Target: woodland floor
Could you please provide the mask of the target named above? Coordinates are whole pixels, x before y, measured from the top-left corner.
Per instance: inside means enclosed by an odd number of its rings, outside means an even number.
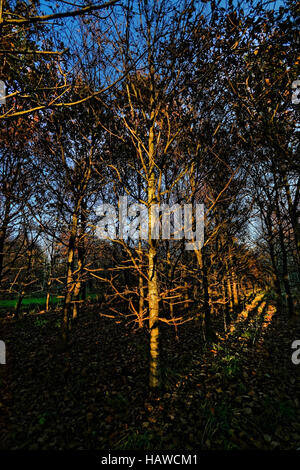
[[[17,321],[9,317],[0,319],[1,335],[7,346],[7,365],[0,365],[0,449],[20,449],[63,450],[72,449],[151,450],[258,449],[296,449],[300,447],[300,365],[294,365],[291,360],[293,340],[300,339],[300,317],[290,320],[277,312],[271,301],[261,294],[241,312],[226,335],[222,330],[222,321],[216,316],[213,321],[219,330],[218,341],[209,347],[204,348],[200,329],[193,321],[179,327],[179,340],[176,342],[174,328],[161,325],[161,358],[164,387],[159,394],[148,394],[148,335],[146,330],[133,333],[132,328],[99,315],[99,309],[92,305],[83,312],[72,330],[72,345],[67,352],[60,353],[55,350],[60,331],[59,312],[25,315]]]

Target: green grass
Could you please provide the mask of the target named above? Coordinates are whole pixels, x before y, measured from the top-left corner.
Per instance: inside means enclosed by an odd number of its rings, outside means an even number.
[[[27,297],[29,298],[24,298],[22,302],[22,307],[39,305],[37,306],[45,306],[46,301],[46,297]],[[0,300],[0,309],[15,309],[18,301],[18,299],[7,299],[3,300]],[[55,296],[51,296],[49,304],[56,304],[62,302],[63,299]],[[90,294],[86,297],[89,299],[96,299],[97,294]]]
[[[153,441],[153,434],[147,430],[143,431],[133,430],[128,430],[124,435],[115,445],[114,448],[116,450],[130,450],[134,449],[141,450],[150,450],[154,448]]]
[[[22,306],[39,305],[44,305],[46,302],[46,297],[33,297],[29,298],[24,298],[22,302]],[[18,300],[19,299],[6,300],[8,299],[4,300],[0,300],[0,308],[15,308],[17,304]],[[50,303],[53,304],[57,303],[62,300],[61,298],[53,297],[50,298]]]

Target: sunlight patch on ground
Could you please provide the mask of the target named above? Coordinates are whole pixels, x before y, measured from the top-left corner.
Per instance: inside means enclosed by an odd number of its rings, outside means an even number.
[[[240,313],[239,313],[235,322],[230,327],[227,334],[226,335],[226,339],[230,335],[234,333],[239,323],[243,322],[248,319],[250,313],[254,311],[254,310],[264,297],[265,293],[263,293],[265,292],[258,294],[250,304],[246,306],[244,310]],[[265,302],[262,302],[260,306],[258,308],[258,314],[261,314],[265,305]],[[250,320],[250,323],[254,321],[255,321],[255,315],[254,318]]]

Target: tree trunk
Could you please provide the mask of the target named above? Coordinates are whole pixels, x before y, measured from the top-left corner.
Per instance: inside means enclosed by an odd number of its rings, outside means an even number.
[[[211,314],[210,301],[209,290],[208,277],[207,272],[206,259],[205,255],[203,251],[204,247],[203,246],[202,250],[196,250],[196,255],[201,274],[202,285],[203,291],[203,301],[204,315],[203,319],[204,323],[204,332],[206,340],[210,340],[214,336],[211,327]]]
[[[139,301],[138,314],[138,318],[139,328],[143,328],[144,321],[143,323],[145,305],[144,292],[144,282],[142,273],[143,271],[143,257],[141,239],[139,239],[138,246],[138,253],[139,267],[140,271],[138,274],[138,283]]]
[[[275,172],[274,173],[274,178],[276,195],[275,204],[276,213],[277,217],[279,238],[282,258],[283,283],[287,298],[288,312],[289,316],[294,316],[294,307],[292,295],[290,287],[289,279],[288,274],[288,261],[287,252],[285,244],[284,235],[282,224],[280,209],[279,204],[279,194]]]
[[[225,309],[225,315],[224,328],[226,332],[227,328],[231,321],[230,310],[229,302],[230,304],[228,288],[227,276],[226,275],[223,281],[224,287],[224,291]]]
[[[152,239],[152,225],[156,223],[155,216],[152,210],[152,206],[156,201],[155,159],[154,136],[154,116],[155,114],[152,108],[151,115],[151,125],[149,131],[149,140],[148,144],[149,160],[148,187],[148,225],[149,223],[148,242],[149,247],[148,256],[148,297],[149,317],[150,339],[150,360],[149,383],[150,388],[156,388],[160,385],[159,370],[159,298],[157,272],[157,240]],[[152,81],[151,86],[151,109],[154,105],[154,84]],[[154,75],[153,58],[149,57],[152,80]]]
[[[7,198],[5,202],[5,211],[3,220],[2,225],[0,231],[0,286],[1,284],[3,267],[4,259],[4,249],[7,230],[8,226],[10,210],[10,202],[8,198]]]
[[[227,287],[227,292],[228,304],[227,302],[228,308],[229,316],[230,320],[232,318],[233,306],[233,298],[231,282],[231,277],[227,267],[226,277]]]
[[[159,300],[157,280],[157,273],[156,260],[157,256],[156,241],[151,239],[151,235],[150,233],[149,244],[149,254],[148,277],[148,296],[149,316],[150,338],[150,363],[149,382],[150,388],[157,388],[159,384],[159,328],[158,324],[159,320]],[[149,195],[153,194],[149,189]],[[150,216],[148,220],[152,220]]]
[[[69,327],[71,306],[72,298],[72,294],[74,286],[73,275],[73,270],[74,258],[76,235],[77,235],[78,215],[74,211],[72,219],[72,226],[69,241],[68,247],[67,268],[66,292],[64,300],[63,315],[63,322],[62,337],[64,345],[66,345],[68,341],[69,333]]]
[[[24,298],[25,293],[26,292],[22,291],[19,296],[18,299],[18,300],[15,311],[15,315],[16,319],[18,319],[20,315],[21,308],[22,302]]]
[[[298,268],[298,273],[300,269],[300,231],[298,199],[300,181],[300,177],[297,183],[296,194],[294,203],[293,203],[291,194],[290,187],[287,176],[286,170],[283,166],[279,168],[282,176],[288,203],[288,208],[291,224],[293,229],[294,237],[296,252],[296,256]]]

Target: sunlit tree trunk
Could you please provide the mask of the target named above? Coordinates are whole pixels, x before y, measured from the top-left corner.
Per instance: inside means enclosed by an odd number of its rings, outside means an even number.
[[[224,323],[225,331],[227,330],[227,326],[230,324],[231,320],[230,312],[229,299],[228,284],[226,276],[225,277],[223,281],[224,289],[224,296],[225,310],[225,314]]]
[[[168,287],[171,291],[172,287],[172,283],[173,271],[171,261],[171,255],[169,242],[167,239],[167,271]],[[173,301],[171,297],[169,304],[169,310],[170,318],[173,319],[174,315],[174,310]]]
[[[70,313],[71,311],[72,295],[74,287],[73,276],[74,257],[75,249],[75,245],[77,233],[78,219],[78,215],[76,211],[74,211],[72,219],[72,224],[68,246],[67,261],[67,268],[66,291],[64,300],[63,315],[63,325],[62,338],[64,343],[66,344],[68,340],[69,332]]]
[[[226,262],[226,275],[227,291],[228,305],[228,311],[229,313],[228,320],[232,318],[233,306],[233,295],[232,291],[231,278],[230,273],[228,269],[228,265]]]
[[[157,241],[152,239],[151,234],[151,224],[152,220],[151,209],[151,205],[155,198],[155,189],[154,166],[150,176],[148,190],[149,216],[149,249],[148,254],[149,258],[148,271],[148,297],[149,317],[150,339],[150,361],[149,384],[151,388],[155,388],[159,386],[159,324],[158,326],[159,318],[159,300],[157,280]]]
[[[234,271],[234,270],[231,271],[232,285],[233,297],[234,307],[237,307],[239,302],[238,293],[238,285],[236,275]]]
[[[77,318],[78,314],[79,304],[80,298],[80,294],[82,291],[83,282],[82,281],[84,273],[85,251],[85,243],[86,219],[86,213],[85,215],[86,208],[86,204],[82,203],[81,212],[80,231],[78,239],[78,255],[77,278],[74,289],[73,317],[73,320]]]
[[[139,323],[139,327],[142,328],[143,326],[144,311],[145,307],[144,290],[144,282],[142,273],[143,271],[143,256],[141,240],[139,239],[138,247],[139,251],[138,255],[139,259],[139,267],[140,271],[138,275],[138,280],[139,300],[139,315],[138,319]]]
[[[204,309],[203,318],[203,322],[204,332],[206,340],[210,340],[212,338],[213,334],[211,327],[211,313],[209,293],[208,275],[207,274],[206,258],[204,252],[203,253],[204,248],[203,246],[202,250],[197,250],[195,251],[198,263],[200,270],[201,276],[200,280],[203,291],[203,311]]]

